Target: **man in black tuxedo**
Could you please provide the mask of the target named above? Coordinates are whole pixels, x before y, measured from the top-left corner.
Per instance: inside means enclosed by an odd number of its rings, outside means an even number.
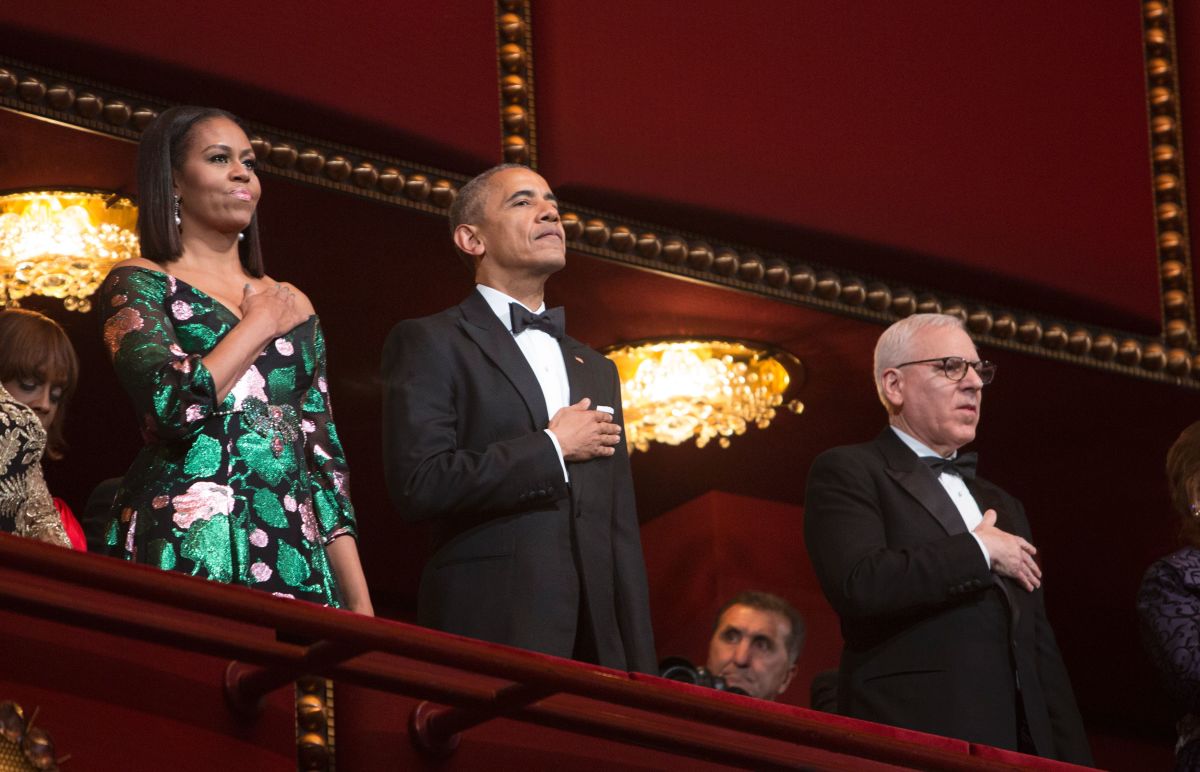
[[[827,450],[816,459],[807,478],[805,542],[825,594],[840,617],[844,642],[838,685],[838,712],[855,717],[1079,763],[1090,763],[1090,752],[1067,673],[1045,613],[1041,577],[1025,512],[1017,500],[974,474],[975,454],[957,453],[976,436],[983,386],[994,377],[995,365],[980,361],[975,347],[957,317],[921,313],[896,323],[881,335],[875,351],[875,381],[891,424],[872,442]]]
[[[543,178],[524,166],[505,165],[488,170],[461,188],[450,214],[454,246],[474,264],[476,288],[461,304],[433,316],[400,322],[390,334],[383,353],[385,470],[391,498],[406,520],[431,520],[435,550],[422,575],[418,607],[419,623],[441,630],[625,670],[656,671],[645,571],[628,454],[622,438],[621,392],[614,364],[563,332],[563,309],[543,309],[545,279],[565,266],[565,239],[554,195]]]

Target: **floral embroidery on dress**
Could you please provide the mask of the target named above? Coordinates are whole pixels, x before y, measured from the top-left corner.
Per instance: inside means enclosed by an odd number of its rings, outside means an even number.
[[[125,307],[107,319],[104,326],[104,338],[110,352],[115,352],[119,349],[124,338],[128,333],[141,329],[143,325],[143,320],[137,311],[133,308]]]
[[[139,267],[122,267],[111,272],[101,291],[109,300],[97,305],[107,316],[103,330],[118,376],[142,423],[145,445],[125,477],[114,505],[115,520],[106,537],[113,553],[166,569],[249,586],[276,594],[337,606],[342,600],[324,548],[333,537],[355,534],[355,518],[349,495],[345,457],[334,426],[325,384],[325,342],[316,316],[271,342],[221,401],[216,400],[216,388],[203,359],[239,321],[226,307],[181,279]]]
[[[300,422],[295,409],[290,405],[273,405],[255,397],[248,397],[241,404],[243,425],[268,440],[272,451],[276,457],[281,456],[286,445],[294,443],[300,437]],[[323,456],[318,456],[318,460],[329,457],[322,450]]]
[[[234,502],[233,489],[228,486],[205,481],[200,481],[192,484],[185,493],[172,498],[171,503],[175,511],[172,519],[180,529],[187,530],[197,520],[211,520],[215,515],[231,515]]]

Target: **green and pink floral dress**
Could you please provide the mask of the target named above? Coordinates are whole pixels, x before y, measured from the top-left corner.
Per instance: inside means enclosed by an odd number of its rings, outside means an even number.
[[[202,360],[240,320],[227,307],[189,284],[165,273],[132,266],[113,270],[103,285],[99,307],[104,318],[103,337],[122,385],[132,401],[145,444],[125,476],[114,501],[114,518],[106,537],[112,552],[129,560],[332,606],[343,604],[324,548],[336,538],[355,535],[355,518],[349,497],[347,465],[332,417],[325,375],[325,341],[315,315],[271,343],[219,404],[213,380]]]

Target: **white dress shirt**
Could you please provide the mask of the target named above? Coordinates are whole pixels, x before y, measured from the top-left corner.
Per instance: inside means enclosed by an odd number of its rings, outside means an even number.
[[[570,405],[570,386],[559,342],[549,334],[539,329],[527,328],[513,338],[533,371],[543,394],[548,415],[551,419],[561,409]],[[520,302],[502,292],[482,284],[477,284],[476,288],[505,327],[512,333],[510,304]],[[563,471],[564,479],[570,481],[561,447],[553,431],[546,427],[545,431],[552,441]],[[536,314],[546,311],[544,301],[538,309],[528,309]]]
[[[977,541],[989,568],[991,566],[990,555],[982,540],[974,533],[974,529],[982,522],[983,515],[978,505],[961,476],[942,471],[938,476],[938,481],[946,491],[962,518],[967,529]],[[921,442],[894,426],[890,426],[896,435],[919,457],[929,457],[942,458],[939,454]],[[956,451],[950,458],[958,456]]]

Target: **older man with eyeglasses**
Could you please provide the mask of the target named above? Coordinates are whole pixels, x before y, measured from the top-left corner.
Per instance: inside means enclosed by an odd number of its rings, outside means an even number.
[[[1067,673],[1045,613],[1041,570],[1021,502],[975,474],[976,454],[958,452],[975,438],[984,387],[995,377],[996,365],[981,359],[959,318],[919,313],[894,324],[880,336],[875,352],[874,382],[891,424],[872,442],[827,450],[814,461],[807,482],[805,529],[806,545],[825,594],[840,617],[844,643],[838,682],[838,713],[1076,763],[1091,763],[1090,750]]]

